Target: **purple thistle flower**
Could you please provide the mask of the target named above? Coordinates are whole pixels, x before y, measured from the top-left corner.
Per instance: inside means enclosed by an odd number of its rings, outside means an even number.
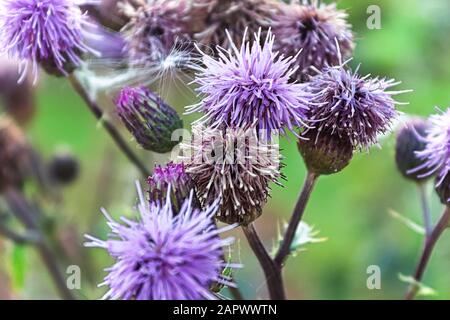
[[[339,50],[345,60],[352,55],[354,45],[351,27],[347,22],[347,12],[336,9],[336,4],[319,4],[317,0],[311,2],[299,1],[288,4],[280,3],[280,9],[275,12],[272,17],[273,32],[277,38],[276,49],[286,55],[294,55],[302,49],[302,54],[297,56],[296,62],[299,67],[295,77],[302,81],[307,81],[313,72],[312,67],[319,70],[326,66],[338,65],[340,63]]]
[[[38,71],[38,64],[42,65],[52,72],[66,76],[73,68],[81,64],[80,54],[93,51],[83,43],[83,27],[88,22],[76,4],[77,1],[67,0],[3,0],[0,11],[0,37],[3,49],[12,57],[21,61],[20,72],[22,81],[30,68],[36,80]]]
[[[443,112],[429,117],[429,126],[427,130],[425,130],[425,136],[423,139],[425,143],[425,148],[415,152],[418,158],[424,162],[415,168],[409,171],[410,174],[421,172],[418,175],[419,178],[425,178],[437,174],[436,186],[440,186],[450,171],[450,108]]]
[[[164,60],[168,56],[179,41],[184,42],[191,42],[188,25],[190,17],[190,6],[189,1],[185,0],[174,1],[172,0],[157,0],[155,1],[149,1],[144,4],[140,4],[136,7],[129,3],[126,9],[130,17],[130,21],[123,29],[128,43],[127,48],[129,55],[131,65],[144,66],[148,64],[152,64],[156,61]]]
[[[206,128],[201,125],[196,125],[192,128],[193,134],[191,141],[180,144],[181,153],[180,158],[186,165],[186,171],[196,184],[198,197],[202,205],[209,205],[219,198],[221,206],[216,218],[223,222],[231,224],[238,223],[245,225],[253,221],[261,215],[262,207],[266,202],[269,195],[269,183],[274,182],[278,184],[278,179],[282,176],[279,171],[281,166],[278,145],[273,142],[267,143],[259,137],[255,128],[251,127],[244,129],[239,128],[226,130],[220,129]]]
[[[148,178],[149,192],[149,198],[150,202],[164,203],[170,188],[170,197],[172,200],[172,204],[174,213],[177,214],[185,199],[189,197],[190,192],[195,189],[195,185],[189,174],[186,173],[186,169],[184,163],[175,163],[171,162],[164,166],[156,166],[152,176]],[[194,208],[201,208],[200,204],[196,196],[194,196],[192,204]]]
[[[310,102],[310,108],[308,114],[308,124],[311,128],[306,130],[306,134],[312,131],[317,135],[335,135],[342,139],[348,139],[354,148],[367,148],[376,143],[379,135],[387,132],[390,128],[392,121],[399,115],[395,107],[398,103],[391,96],[410,91],[389,91],[388,89],[400,83],[395,81],[377,78],[362,77],[355,71],[347,69],[344,64],[339,66],[327,67],[320,73],[311,79],[308,85],[308,89],[313,96]]]
[[[130,300],[186,300],[215,299],[216,297],[210,290],[211,285],[218,283],[233,285],[229,280],[222,275],[222,270],[227,266],[223,259],[223,248],[228,246],[233,242],[233,238],[220,239],[219,234],[235,227],[231,226],[218,230],[211,222],[217,209],[217,202],[208,207],[203,211],[192,208],[192,196],[185,201],[178,215],[173,214],[169,196],[164,205],[150,204],[145,200],[139,184],[137,184],[139,198],[138,209],[140,216],[140,220],[132,220],[122,217],[120,223],[115,221],[103,210],[112,231],[110,239],[104,241],[87,235],[89,241],[84,246],[105,248],[111,256],[117,260],[114,265],[107,269],[109,273],[102,284],[110,288],[103,298]]]
[[[120,93],[116,101],[117,111],[120,118],[130,132],[136,139],[136,140],[144,149],[160,153],[166,153],[172,150],[179,142],[172,140],[172,135],[174,131],[183,127],[183,123],[176,111],[163,101],[161,98],[145,87],[138,87],[134,88],[126,87]]]
[[[219,49],[219,56],[218,60],[203,53],[204,66],[199,70],[194,81],[198,86],[197,91],[204,97],[199,104],[187,108],[189,112],[202,111],[206,114],[200,121],[213,128],[217,128],[224,125],[233,128],[239,128],[255,124],[258,130],[265,130],[268,138],[279,130],[285,134],[285,127],[292,131],[303,125],[309,96],[305,91],[305,85],[290,82],[290,78],[296,69],[292,67],[296,57],[284,57],[273,51],[274,36],[269,32],[263,44],[260,44],[261,29],[252,43],[246,41],[239,50],[233,43],[231,50]]]

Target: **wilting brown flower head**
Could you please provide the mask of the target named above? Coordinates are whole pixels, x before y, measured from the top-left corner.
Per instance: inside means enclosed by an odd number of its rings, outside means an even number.
[[[280,9],[273,16],[273,32],[277,40],[277,48],[282,53],[286,55],[295,56],[302,49],[302,54],[297,56],[297,63],[299,67],[296,76],[298,80],[307,81],[310,75],[315,75],[314,68],[320,70],[325,66],[331,66],[340,64],[339,54],[339,50],[344,60],[348,59],[352,54],[354,46],[353,41],[353,36],[350,25],[347,21],[347,12],[336,9],[336,4],[320,4],[318,0],[306,1],[297,0],[288,4],[280,3]]]
[[[248,35],[251,37],[262,27],[266,29],[270,26],[270,17],[276,9],[278,5],[277,1],[269,0],[194,0],[194,15],[203,21],[203,25],[197,25],[201,28],[195,33],[194,38],[202,44],[213,48],[219,46],[225,49],[231,48],[230,38],[238,49],[242,43],[244,30],[248,29]],[[227,36],[226,31],[230,33],[230,37]],[[265,38],[264,34],[261,39]]]
[[[238,223],[246,225],[261,215],[262,207],[266,202],[269,194],[269,182],[276,182],[280,176],[280,160],[278,146],[273,141],[268,144],[260,140],[254,126],[247,129],[218,129],[206,128],[197,124],[193,129],[193,136],[190,142],[180,144],[183,155],[179,157],[186,165],[186,171],[192,178],[197,187],[198,197],[203,205],[208,205],[220,198],[220,209],[216,216],[218,220],[229,224]]]
[[[191,18],[190,10],[192,6],[189,0],[156,0],[147,2],[133,0],[135,1],[128,1],[124,7],[124,11],[130,18],[130,22],[124,27],[124,31],[127,41],[127,51],[129,55],[131,65],[144,65],[165,59],[177,44],[191,42],[188,24]]]

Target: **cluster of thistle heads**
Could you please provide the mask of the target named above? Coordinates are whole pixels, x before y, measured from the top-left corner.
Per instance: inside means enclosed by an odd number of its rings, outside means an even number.
[[[192,136],[180,142],[173,133],[184,126],[180,116],[154,89],[144,85],[134,87],[124,86],[115,98],[117,114],[139,145],[152,152],[168,153],[177,145],[180,151],[175,161],[155,168],[144,193],[138,183],[138,220],[121,219],[119,224],[105,212],[113,236],[104,241],[91,237],[87,245],[106,249],[116,260],[103,283],[109,287],[106,298],[123,299],[208,299],[219,296],[212,288],[233,284],[231,277],[222,270],[236,266],[225,262],[224,248],[231,244],[232,238],[221,239],[220,233],[238,225],[248,225],[260,216],[268,199],[271,184],[281,184],[283,166],[278,143],[278,135],[294,135],[308,170],[318,176],[338,173],[348,165],[354,153],[376,145],[381,135],[389,133],[399,113],[394,96],[404,91],[391,90],[398,81],[359,74],[359,67],[354,70],[348,65],[354,49],[354,37],[345,12],[332,5],[316,1],[238,0],[122,0],[85,1],[59,0],[3,0],[0,12],[0,38],[3,50],[18,63],[21,82],[30,74],[36,80],[39,66],[54,75],[66,76],[80,69],[93,57],[120,57],[127,69],[152,67],[162,72],[170,62],[176,70],[188,71],[200,101],[186,108],[188,113],[202,113],[201,117],[192,124]],[[438,187],[446,186],[450,169],[450,115],[448,111],[432,117],[428,123],[412,122],[399,134],[397,158],[399,167],[406,176],[421,180],[436,175]],[[227,228],[218,228],[216,220],[229,224]]]

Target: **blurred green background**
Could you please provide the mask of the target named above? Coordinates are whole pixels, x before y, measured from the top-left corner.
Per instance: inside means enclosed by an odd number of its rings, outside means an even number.
[[[382,148],[372,148],[370,152],[356,155],[349,167],[337,175],[321,178],[306,210],[305,221],[314,226],[327,241],[322,243],[306,245],[306,250],[288,261],[285,271],[285,280],[290,299],[402,299],[408,285],[399,280],[399,273],[411,276],[422,246],[422,237],[389,215],[390,208],[421,224],[420,205],[415,185],[403,179],[396,169],[394,159],[394,135],[382,139]],[[77,293],[81,298],[94,299],[101,297],[107,288],[95,288],[105,275],[103,269],[111,264],[111,260],[102,250],[82,248],[83,234],[88,233],[104,238],[107,233],[105,222],[98,208],[105,207],[116,216],[133,214],[130,209],[135,202],[134,180],[139,176],[116,148],[85,107],[66,80],[44,77],[39,85],[37,116],[28,128],[28,135],[34,146],[48,158],[58,148],[69,147],[81,161],[81,175],[76,183],[63,191],[63,202],[48,208],[48,214],[54,218],[58,226],[57,237],[69,253],[69,261],[82,267],[82,287]],[[450,101],[450,2],[446,0],[368,1],[347,1],[339,1],[338,7],[347,9],[357,38],[353,67],[362,62],[360,73],[391,77],[403,82],[398,89],[414,89],[412,93],[401,95],[398,100],[411,103],[400,108],[404,113],[426,116],[436,111],[435,106],[446,108]],[[0,298],[58,298],[52,282],[33,248],[15,246],[7,241],[0,240]],[[262,216],[257,222],[257,227],[268,248],[272,246],[277,233],[277,226],[289,218],[305,175],[305,169],[293,137],[281,140],[286,166],[283,173],[288,177],[284,188],[274,186],[272,196]],[[246,266],[235,274],[245,297],[263,298],[267,297],[262,274],[240,231],[236,231],[237,241],[233,254],[234,260],[242,263]],[[428,297],[434,299],[450,299],[450,232],[441,238],[422,282],[436,290],[437,295]],[[380,30],[369,30],[366,25],[368,5],[380,5],[382,25]],[[367,269],[372,264],[381,268],[381,290],[369,290],[366,285]],[[172,91],[165,97],[182,111],[183,106],[193,102],[184,99],[189,93]],[[438,216],[442,209],[430,185],[429,190],[434,218]],[[157,156],[156,160],[162,163],[167,160],[167,156]],[[111,108],[106,98],[101,104]],[[186,119],[187,128],[192,116]],[[144,157],[148,155],[138,150]]]

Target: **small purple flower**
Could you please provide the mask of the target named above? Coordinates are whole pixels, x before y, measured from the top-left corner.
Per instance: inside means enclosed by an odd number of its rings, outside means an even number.
[[[302,81],[307,81],[310,75],[315,73],[311,67],[320,70],[326,66],[338,65],[340,63],[339,56],[339,51],[345,60],[352,55],[354,45],[351,27],[347,21],[347,12],[336,9],[336,4],[325,4],[315,0],[307,2],[303,0],[287,4],[281,3],[280,8],[273,15],[273,32],[277,38],[276,49],[281,51],[284,55],[294,55],[302,49],[302,54],[297,56],[296,62],[299,67],[296,74],[296,78]]]
[[[308,113],[308,124],[311,128],[306,130],[306,133],[313,132],[317,135],[335,135],[342,139],[348,139],[354,148],[367,148],[377,143],[379,135],[387,132],[390,128],[392,121],[399,115],[395,107],[398,103],[391,96],[409,91],[389,91],[388,89],[398,84],[392,79],[388,80],[366,76],[362,77],[348,68],[344,65],[332,67],[327,67],[319,74],[312,78],[308,85],[308,89],[313,96],[310,102],[310,109]]]
[[[222,275],[222,270],[227,266],[223,259],[223,248],[228,246],[233,242],[233,238],[220,239],[219,234],[233,227],[218,229],[211,222],[217,209],[217,202],[208,207],[203,211],[191,208],[192,196],[185,201],[178,215],[173,214],[169,196],[164,205],[154,204],[149,204],[144,198],[141,188],[138,183],[139,202],[137,206],[141,219],[137,221],[121,217],[121,223],[115,221],[103,210],[113,234],[110,239],[103,241],[93,237],[86,236],[91,241],[84,244],[88,247],[97,247],[106,249],[111,256],[116,259],[114,265],[107,269],[109,273],[102,284],[108,286],[110,290],[105,294],[104,299],[143,300],[186,300],[215,299],[216,297],[210,290],[211,285],[217,283],[232,285],[227,278]]]
[[[307,108],[308,96],[305,91],[305,85],[290,82],[290,77],[297,69],[293,67],[296,57],[284,57],[273,51],[274,37],[269,31],[265,40],[261,46],[261,29],[252,42],[245,42],[239,50],[233,43],[232,49],[227,50],[219,48],[219,56],[218,60],[203,53],[204,67],[198,72],[194,81],[199,86],[197,90],[203,97],[202,102],[189,108],[189,111],[202,111],[206,114],[201,120],[211,127],[216,128],[225,125],[232,128],[241,128],[256,123],[257,129],[266,131],[268,137],[280,130],[284,133],[284,126],[293,131],[298,127],[303,126]]]
[[[408,172],[411,173],[423,172],[417,177],[422,178],[429,177],[437,174],[436,186],[440,186],[450,171],[450,108],[444,112],[430,116],[429,121],[430,125],[427,130],[424,138],[425,148],[416,152],[417,157],[423,161],[424,163]]]
[[[21,81],[26,76],[28,69],[32,70],[36,80],[39,64],[45,65],[50,69],[56,69],[60,74],[67,75],[69,70],[80,65],[81,61],[79,55],[92,50],[83,43],[83,26],[88,22],[77,5],[77,1],[67,0],[2,0],[0,12],[0,38],[2,42],[2,48],[12,57],[21,61],[20,72],[22,76]]]
[[[186,169],[184,163],[175,163],[171,162],[164,166],[155,166],[153,174],[147,181],[149,186],[149,198],[150,202],[154,202],[163,203],[167,197],[170,188],[170,198],[171,196],[174,214],[177,214],[185,199],[189,197],[191,191],[195,189],[195,184],[190,175],[186,173]],[[194,208],[201,208],[200,204],[195,194],[194,195],[192,204]]]

